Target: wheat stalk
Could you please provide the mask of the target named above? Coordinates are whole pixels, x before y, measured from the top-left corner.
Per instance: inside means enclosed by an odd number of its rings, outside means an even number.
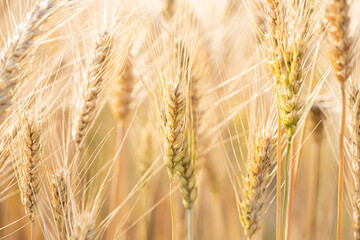
[[[319,186],[321,163],[321,146],[323,141],[324,133],[324,124],[325,116],[320,104],[316,103],[311,108],[310,116],[311,124],[310,129],[314,129],[312,136],[313,137],[313,141],[311,149],[312,151],[312,156],[311,160],[312,164],[310,167],[309,176],[310,183],[309,186],[309,190],[307,208],[307,231],[305,235],[307,239],[316,239],[317,212],[318,206],[318,198]]]

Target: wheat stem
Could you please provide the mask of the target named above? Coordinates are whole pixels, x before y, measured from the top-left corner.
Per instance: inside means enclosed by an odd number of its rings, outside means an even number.
[[[31,240],[34,240],[35,226],[35,222],[33,219],[31,222]]]
[[[170,179],[170,203],[171,215],[172,231],[172,240],[175,240],[176,239],[175,235],[176,233],[175,216],[174,206],[173,191],[173,179]]]
[[[193,234],[193,213],[192,209],[188,209],[188,240],[192,240],[194,239]]]
[[[343,202],[343,193],[344,171],[344,132],[345,128],[346,110],[346,97],[345,86],[344,82],[341,82],[342,100],[342,108],[341,123],[339,139],[339,166],[338,179],[339,177],[338,186],[338,196],[337,217],[337,239],[340,240],[342,239],[342,222],[343,208],[342,210]]]
[[[286,152],[285,163],[285,190],[284,197],[283,210],[282,215],[283,213],[282,220],[282,239],[285,239],[286,229],[286,223],[287,211],[289,192],[289,162],[290,154],[291,150],[292,138],[289,138],[288,140]]]
[[[112,184],[110,198],[110,212],[114,210],[117,206],[119,200],[120,186],[120,180],[121,174],[120,176],[121,155],[121,149],[120,149],[123,138],[123,131],[122,127],[123,125],[119,123],[118,126],[117,134],[116,139],[116,148],[118,152],[118,154],[115,160],[114,167],[114,177],[112,181]],[[113,221],[110,225],[107,234],[107,239],[112,239],[114,238],[115,230],[115,221]]]
[[[319,141],[315,141],[312,146],[312,155],[313,157],[311,161],[312,161],[313,166],[309,167],[311,168],[311,172],[309,177],[310,179],[310,184],[308,206],[308,215],[307,213],[308,218],[307,223],[308,225],[307,230],[306,239],[316,239],[316,216],[317,202],[318,196],[320,168],[321,151],[321,146],[322,140],[320,139]]]
[[[276,198],[277,196],[276,211],[276,240],[280,240],[281,236],[281,120],[279,108],[279,104],[277,104],[278,112],[278,130],[277,137],[278,135],[277,144],[277,191]]]

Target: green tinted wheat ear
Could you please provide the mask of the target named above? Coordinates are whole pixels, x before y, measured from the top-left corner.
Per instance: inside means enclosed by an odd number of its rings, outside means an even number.
[[[253,141],[249,160],[246,167],[247,171],[246,176],[244,176],[244,183],[242,189],[242,201],[239,203],[240,219],[246,235],[250,238],[256,231],[260,229],[263,216],[265,210],[264,206],[269,197],[265,193],[270,183],[271,177],[275,162],[276,148],[276,137],[272,132],[262,131],[256,134]]]
[[[287,206],[288,202],[289,182],[289,174],[288,165],[292,140],[294,134],[301,116],[301,105],[299,102],[302,84],[304,80],[304,67],[305,61],[308,55],[308,47],[312,32],[310,28],[313,19],[312,2],[309,0],[302,1],[302,11],[294,15],[289,14],[291,6],[283,7],[284,2],[273,0],[265,0],[267,8],[268,16],[268,32],[265,37],[268,42],[266,50],[269,58],[268,64],[273,76],[273,86],[275,90],[278,102],[279,119],[286,130],[286,137],[288,142],[285,163],[285,194],[283,206],[282,230],[281,234],[283,240],[285,237],[285,232],[287,228],[287,220],[285,216],[288,214]],[[280,195],[280,169],[281,167],[279,159],[278,162],[277,205],[279,207]],[[279,239],[279,231],[277,228],[277,239]],[[279,226],[279,217],[276,222]],[[279,215],[279,208],[277,213]]]
[[[39,170],[41,158],[41,154],[40,127],[35,121],[29,121],[25,116],[24,119],[21,137],[22,151],[22,155],[21,162],[19,168],[19,175],[21,198],[22,202],[25,207],[26,212],[31,220],[32,230],[32,238],[33,240],[34,228],[34,220],[36,208],[38,201],[40,186],[40,181]]]
[[[16,28],[16,32],[0,55],[0,121],[4,118],[5,111],[12,105],[11,100],[11,92],[18,82],[19,76],[21,73],[21,64],[26,56],[29,54],[30,49],[34,46],[36,38],[42,33],[42,26],[48,17],[49,18],[54,11],[56,4],[56,0],[45,0],[36,5],[32,12],[28,13],[25,21]]]
[[[102,89],[102,85],[104,73],[106,69],[111,49],[111,36],[108,32],[104,32],[99,38],[97,42],[93,57],[88,70],[88,78],[79,107],[78,111],[76,115],[76,119],[74,129],[74,140],[76,144],[77,148],[80,148],[83,140],[88,130],[91,125],[96,113],[96,108],[98,104],[98,96]]]
[[[346,100],[345,83],[349,77],[353,69],[351,47],[351,40],[349,36],[349,26],[350,18],[348,13],[349,9],[349,3],[345,0],[332,0],[328,2],[326,14],[326,18],[329,24],[328,30],[330,37],[331,49],[329,55],[330,60],[333,67],[334,73],[341,85],[342,99],[342,107],[341,124],[339,138],[339,166],[338,197],[337,231],[337,238],[338,240],[342,238],[342,219],[343,197],[344,166],[344,137],[346,113]]]
[[[59,239],[67,239],[68,233],[67,229],[68,213],[68,193],[67,176],[67,172],[64,168],[60,168],[52,177],[51,182],[52,204],[52,208],[56,224],[56,228]]]

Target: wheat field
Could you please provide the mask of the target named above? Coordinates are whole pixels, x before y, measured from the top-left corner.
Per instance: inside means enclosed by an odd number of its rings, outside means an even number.
[[[194,240],[198,239],[297,240],[360,239],[360,76],[359,71],[360,1],[355,0],[40,0],[1,0],[0,8],[0,239],[45,239],[76,240],[149,239]]]

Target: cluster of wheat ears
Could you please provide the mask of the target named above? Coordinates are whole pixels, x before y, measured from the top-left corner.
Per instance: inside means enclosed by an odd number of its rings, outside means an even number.
[[[360,78],[357,74],[360,2],[356,0],[159,0],[146,1],[107,0],[2,0],[0,4],[0,213],[0,239],[254,239],[360,239]]]

